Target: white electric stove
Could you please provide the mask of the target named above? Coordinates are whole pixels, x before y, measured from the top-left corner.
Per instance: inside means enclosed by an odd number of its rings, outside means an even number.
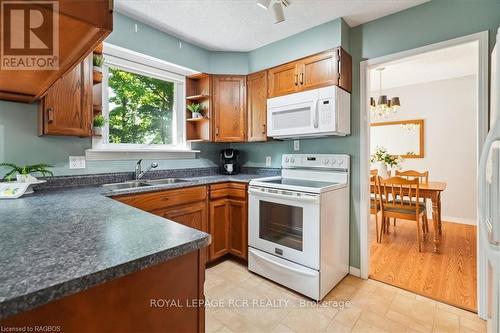
[[[349,185],[350,157],[346,155],[318,154],[287,154],[282,156],[282,176],[255,179],[250,182],[249,190],[249,270],[261,275],[316,300],[321,300],[349,271]]]

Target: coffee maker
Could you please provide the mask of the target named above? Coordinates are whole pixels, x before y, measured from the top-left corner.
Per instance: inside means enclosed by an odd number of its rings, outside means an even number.
[[[223,149],[220,153],[220,174],[234,175],[240,173],[239,156],[239,151],[234,149]]]

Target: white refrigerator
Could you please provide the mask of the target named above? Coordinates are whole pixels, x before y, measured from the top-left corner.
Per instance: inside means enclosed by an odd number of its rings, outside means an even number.
[[[484,269],[480,274],[486,279],[482,280],[485,285],[482,294],[485,299],[488,332],[500,332],[500,119],[500,41],[500,27],[496,37],[496,44],[491,56],[491,86],[490,131],[485,142],[480,161],[478,190],[479,194],[479,255],[483,257],[485,262]]]

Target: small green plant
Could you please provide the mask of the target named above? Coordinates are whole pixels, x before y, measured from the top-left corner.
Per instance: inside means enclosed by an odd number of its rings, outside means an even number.
[[[200,116],[201,116],[201,111],[203,110],[203,106],[201,104],[197,103],[194,103],[187,105],[187,109],[192,113],[193,117]]]
[[[107,122],[107,119],[102,115],[96,115],[93,120],[93,127],[96,128],[100,128],[104,127]]]
[[[4,180],[10,181],[14,175],[18,174],[22,175],[26,175],[34,173],[41,173],[44,177],[47,175],[53,176],[53,172],[47,169],[53,166],[46,164],[41,163],[33,165],[19,166],[13,163],[0,163],[0,167],[6,167],[11,169],[4,175]]]
[[[94,54],[93,57],[93,66],[100,67],[102,67],[104,61],[104,57],[102,55],[98,54]]]

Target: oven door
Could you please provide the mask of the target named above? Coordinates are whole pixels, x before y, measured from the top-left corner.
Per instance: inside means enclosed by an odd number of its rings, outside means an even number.
[[[320,223],[320,198],[317,194],[250,186],[249,191],[249,246],[319,271]]]

